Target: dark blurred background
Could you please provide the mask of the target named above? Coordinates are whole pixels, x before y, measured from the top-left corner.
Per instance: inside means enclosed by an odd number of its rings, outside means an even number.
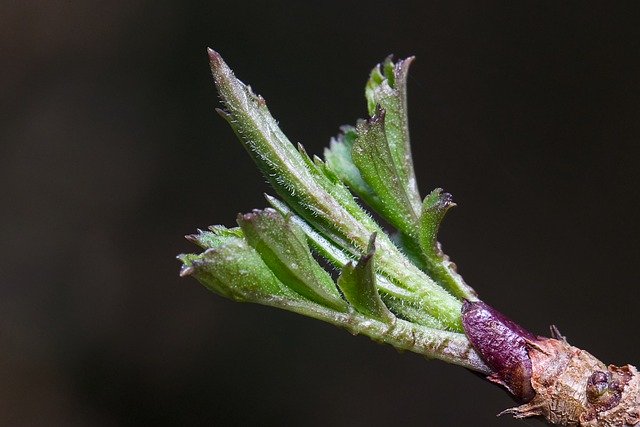
[[[459,206],[447,219],[440,238],[469,283],[487,300],[539,334],[546,334],[549,323],[556,323],[572,342],[611,363],[640,363],[637,314],[640,256],[638,143],[640,130],[640,8],[633,3],[420,1],[316,2],[133,1],[125,2],[3,2],[0,8],[0,201],[0,425],[15,426],[262,425],[359,426],[540,425],[494,415],[513,404],[505,393],[460,368],[395,350],[310,319],[264,307],[233,303],[210,293],[192,279],[179,279],[175,254],[196,250],[182,236],[213,223],[233,224],[236,213],[265,205],[261,194],[269,189],[224,121],[213,112],[218,103],[209,74],[205,46],[217,48],[240,77],[264,97],[290,139],[319,154],[339,127],[365,115],[363,87],[371,67],[389,54],[417,56],[409,83],[412,140],[422,194],[439,185],[453,194]]]

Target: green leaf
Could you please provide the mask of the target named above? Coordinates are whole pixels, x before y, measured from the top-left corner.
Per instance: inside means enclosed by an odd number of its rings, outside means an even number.
[[[390,311],[397,314],[400,317],[413,323],[422,325],[427,327],[439,329],[444,329],[442,322],[425,312],[418,303],[407,301],[408,300],[385,295],[383,293],[383,300]]]
[[[221,296],[243,302],[251,302],[280,308],[324,321],[346,329],[355,334],[364,334],[376,341],[390,344],[399,349],[412,351],[423,355],[459,365],[486,374],[491,372],[470,345],[464,334],[425,327],[398,319],[393,325],[353,312],[346,313],[333,310],[305,299],[282,284],[266,265],[256,251],[248,245],[244,239],[230,235],[226,242],[214,249],[210,249],[199,255],[189,254],[177,257],[183,262],[180,276],[193,276],[206,287]]]
[[[401,174],[394,160],[385,130],[385,110],[378,108],[370,120],[359,122],[357,126],[357,138],[352,149],[352,156],[354,163],[358,168],[364,180],[384,203],[379,206],[380,213],[399,229],[408,235],[414,235],[419,215],[412,204],[412,196],[408,191],[407,184]]]
[[[312,162],[305,154],[298,151],[284,135],[267,109],[264,99],[256,95],[233,75],[231,70],[217,53],[209,51],[214,80],[226,109],[222,114],[227,120],[249,153],[276,191],[289,206],[318,232],[349,254],[359,256],[366,252],[369,236],[375,232],[379,234],[378,247],[380,256],[377,261],[379,270],[412,300],[419,302],[426,312],[441,321],[446,328],[461,331],[461,303],[402,255],[398,249],[363,209],[358,205],[349,191],[339,179],[324,165]]]
[[[419,241],[423,251],[428,257],[433,259],[442,258],[443,254],[437,240],[437,237],[440,226],[448,210],[457,205],[453,202],[451,194],[447,193],[442,193],[442,188],[437,188],[430,193],[424,200],[420,220],[419,237]]]
[[[363,334],[379,342],[387,343],[399,349],[411,351],[488,374],[490,371],[470,345],[463,333],[445,331],[426,327],[398,319],[393,325],[353,312],[345,313],[328,308],[305,299],[280,282],[258,254],[243,238],[229,235],[222,244],[199,255],[185,254],[178,256],[182,263],[181,276],[193,276],[206,287],[221,296],[241,302],[251,302],[280,308],[324,321],[346,329],[355,334]]]
[[[340,268],[356,257],[348,253],[341,248],[337,247],[335,244],[324,237],[311,227],[305,220],[298,216],[283,202],[272,196],[265,194],[265,197],[270,205],[282,215],[286,217],[300,228],[306,235],[309,243],[313,246],[314,250],[333,265]]]
[[[340,311],[345,311],[348,306],[339,294],[331,277],[317,262],[311,254],[305,235],[299,227],[273,209],[255,210],[251,213],[238,216],[238,223],[242,229],[249,244],[258,252],[265,263],[280,281],[299,294],[312,301]]]
[[[440,329],[447,329],[446,323],[429,314],[422,299],[391,282],[386,276],[378,272],[376,276],[376,285],[383,301],[393,313],[403,318],[424,326]],[[318,233],[301,218],[293,213],[283,202],[271,196],[266,195],[269,204],[284,216],[286,216],[303,231],[314,250],[338,269],[343,269],[350,263],[356,262],[353,258],[334,245]],[[382,256],[379,252],[378,257]]]
[[[228,240],[229,237],[242,237],[243,235],[241,229],[237,227],[229,229],[221,225],[214,225],[209,227],[209,231],[197,229],[199,233],[185,236],[186,239],[195,244],[205,249],[210,248],[214,248],[219,246]]]
[[[351,262],[345,265],[338,279],[337,283],[346,298],[357,311],[363,314],[383,321],[389,323],[395,322],[395,317],[387,308],[378,293],[376,282],[376,274],[374,265],[375,245],[375,234],[372,234],[368,252],[362,256],[356,265]]]
[[[469,368],[487,374],[489,370],[461,332],[461,302],[440,286],[453,277],[448,259],[437,250],[438,212],[433,203],[420,204],[411,160],[406,112],[406,75],[411,58],[394,64],[389,58],[372,72],[366,91],[368,106],[373,117],[369,123],[358,123],[357,135],[353,128],[345,128],[326,153],[326,164],[316,156],[310,157],[301,145],[294,147],[279,128],[262,98],[238,80],[216,52],[209,50],[212,73],[226,111],[218,111],[229,123],[246,149],[284,202],[268,197],[269,202],[278,210],[257,211],[239,217],[240,228],[211,227],[186,238],[206,249],[204,253],[180,255],[182,276],[193,276],[211,290],[229,298],[277,307],[325,321],[381,342]],[[400,229],[399,249],[355,200],[346,186]],[[328,274],[313,258],[309,246],[342,271],[339,282],[345,301]],[[376,250],[373,238],[378,238]]]
[[[363,179],[357,167],[354,163],[352,157],[352,148],[357,136],[356,129],[349,126],[343,126],[339,135],[335,138],[331,138],[329,147],[325,148],[324,155],[327,166],[346,184],[353,193],[357,195],[369,206],[379,212],[384,211],[384,204],[375,192]]]
[[[238,80],[228,66],[216,52],[209,50],[213,78],[227,111],[218,110],[229,123],[246,149],[275,190],[293,209],[319,229],[323,234],[343,247],[351,246],[360,251],[365,251],[369,234],[380,230],[373,220],[359,207],[346,187],[337,179],[333,181],[312,163],[306,154],[298,151],[280,130],[276,121],[271,115],[263,98],[253,93],[251,89]]]
[[[421,199],[417,186],[411,152],[409,130],[406,84],[410,65],[413,61],[413,57],[393,63],[391,57],[387,57],[382,65],[378,64],[372,71],[365,90],[369,115],[374,116],[379,105],[386,113],[385,120],[385,133],[393,162],[396,169],[396,174],[404,188],[412,210],[416,213],[420,213]]]
[[[218,246],[207,250],[199,255],[187,254],[178,257],[183,263],[180,276],[193,276],[210,290],[225,297],[240,301],[248,301],[253,302],[276,296],[297,299],[302,298],[282,284],[278,279],[269,269],[255,250],[249,246],[243,238],[229,236]]]
[[[426,260],[426,268],[431,277],[458,297],[473,300],[478,299],[474,290],[464,282],[463,278],[457,273],[456,266],[442,250],[440,244],[437,240],[438,232],[443,219],[447,212],[450,208],[456,206],[452,199],[451,194],[442,192],[442,189],[438,188],[430,193],[424,200],[420,222],[418,241]]]
[[[426,271],[427,267],[427,262],[421,247],[416,238],[407,235],[401,232],[396,232],[390,236],[392,240],[402,252],[414,265],[418,266],[421,270]]]

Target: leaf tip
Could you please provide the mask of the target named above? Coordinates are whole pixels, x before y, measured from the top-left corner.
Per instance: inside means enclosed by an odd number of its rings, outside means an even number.
[[[385,114],[386,116],[386,111],[380,104],[376,104],[375,110],[374,113],[368,122],[373,125],[375,125],[384,124]]]
[[[372,257],[376,249],[375,240],[376,242],[377,232],[373,232],[370,237],[369,240],[367,251],[367,256]]]
[[[208,55],[211,66],[217,66],[221,65],[224,61],[222,59],[221,55],[213,49],[209,47],[208,46],[206,50]]]
[[[181,277],[185,277],[189,276],[193,274],[195,270],[193,266],[189,266],[183,265],[180,270],[179,275]]]

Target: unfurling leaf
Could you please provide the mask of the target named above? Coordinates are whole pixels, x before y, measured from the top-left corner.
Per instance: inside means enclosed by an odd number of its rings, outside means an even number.
[[[363,179],[356,165],[354,164],[352,156],[352,148],[357,137],[356,129],[350,126],[342,126],[340,134],[336,138],[331,138],[329,147],[325,149],[324,154],[327,167],[333,171],[349,188],[352,192],[359,196],[368,206],[379,212],[384,211],[384,204],[375,192]]]
[[[364,180],[375,192],[380,199],[386,202],[380,206],[382,216],[386,218],[395,226],[407,234],[414,235],[418,218],[418,214],[414,209],[405,183],[393,158],[385,131],[385,121],[386,111],[379,107],[369,121],[359,121],[356,129],[358,135],[352,149],[352,158]]]
[[[299,227],[273,209],[268,209],[262,210],[255,210],[251,213],[239,215],[237,220],[248,242],[259,254],[265,263],[280,281],[302,296],[317,303],[339,311],[346,311],[347,305],[338,292],[331,277],[317,262],[311,254],[305,235]]]
[[[420,210],[421,200],[417,186],[411,152],[408,118],[407,92],[406,87],[409,68],[414,59],[412,57],[393,63],[391,57],[387,57],[383,63],[378,65],[372,70],[368,81],[365,90],[369,115],[374,116],[378,105],[386,112],[385,123],[385,133],[398,177],[404,187],[413,209],[417,214]]]
[[[255,250],[249,246],[243,238],[228,236],[215,247],[208,249],[200,255],[187,254],[179,257],[183,264],[181,271],[181,276],[193,276],[209,289],[223,296],[239,301],[260,302],[274,296],[285,297],[291,299],[301,299],[301,297],[285,286],[270,270]]]
[[[357,203],[347,188],[333,171],[317,159],[313,161],[304,153],[295,148],[283,133],[267,108],[264,99],[254,94],[248,87],[238,80],[219,54],[210,50],[209,54],[213,77],[226,110],[221,113],[227,120],[248,152],[284,202],[311,227],[350,257],[357,258],[366,252],[369,238],[372,233],[378,233],[379,254],[377,264],[380,271],[395,288],[394,296],[418,305],[429,315],[441,322],[444,328],[460,331],[462,327],[460,315],[461,301],[439,286],[427,275],[407,259],[391,241],[381,228]]]
[[[230,229],[221,225],[213,225],[215,226],[210,226],[208,231],[197,229],[199,233],[185,236],[186,239],[205,249],[217,247],[227,241],[229,237],[242,237],[243,235],[241,230],[237,227]]]
[[[437,241],[437,236],[440,225],[445,215],[450,208],[456,206],[452,199],[451,193],[442,193],[442,189],[438,188],[430,193],[424,200],[420,219],[419,236],[419,241],[422,249],[425,254],[429,258],[435,259],[444,257]]]
[[[375,233],[371,238],[368,253],[362,256],[355,266],[351,261],[344,267],[340,276],[337,282],[345,297],[358,312],[389,323],[395,322],[395,316],[387,308],[378,293],[376,282],[376,274],[374,265],[375,245]]]
[[[424,200],[419,226],[418,241],[426,262],[426,271],[441,285],[460,298],[471,300],[476,300],[477,296],[474,290],[466,284],[461,275],[457,271],[456,265],[442,251],[437,238],[438,232],[445,215],[450,208],[456,206],[450,193],[442,193],[442,189],[436,188]]]

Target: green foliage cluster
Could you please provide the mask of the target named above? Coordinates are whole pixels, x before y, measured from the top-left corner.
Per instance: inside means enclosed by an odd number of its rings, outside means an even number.
[[[225,118],[279,197],[266,196],[271,207],[238,216],[236,228],[215,226],[187,237],[205,250],[201,253],[181,255],[183,276],[190,275],[218,294],[231,299],[269,305],[317,318],[386,343],[483,372],[489,372],[467,340],[462,330],[460,309],[463,299],[476,300],[475,293],[455,271],[455,266],[441,250],[437,238],[437,232],[446,212],[453,204],[450,195],[437,188],[422,200],[418,192],[410,149],[407,113],[406,81],[411,58],[394,63],[390,57],[374,68],[366,85],[365,92],[370,119],[358,121],[355,127],[345,126],[325,151],[323,160],[316,156],[310,157],[301,145],[294,146],[281,131],[263,99],[236,78],[231,70],[217,53],[209,50],[212,73],[224,107],[219,113]],[[394,234],[387,234],[358,202],[354,195],[396,229]],[[336,282],[315,258],[320,256],[340,272]]]

